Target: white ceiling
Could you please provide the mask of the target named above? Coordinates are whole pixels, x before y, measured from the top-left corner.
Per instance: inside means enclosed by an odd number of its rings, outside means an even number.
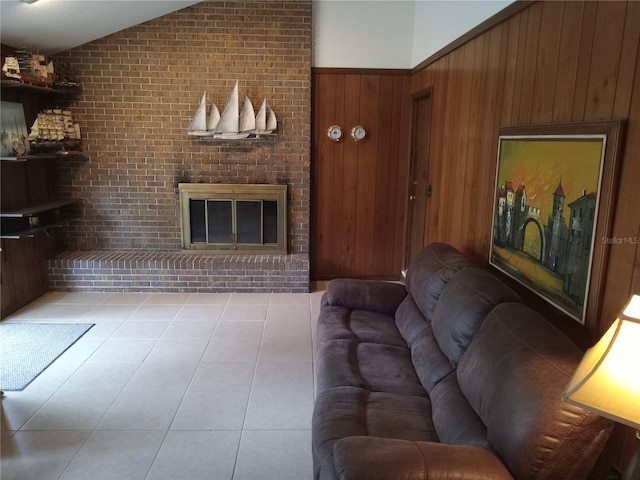
[[[29,4],[16,0],[0,0],[0,42],[13,47],[25,47],[29,50],[49,55],[72,48],[121,30],[190,6],[202,0],[40,0],[35,3]]]

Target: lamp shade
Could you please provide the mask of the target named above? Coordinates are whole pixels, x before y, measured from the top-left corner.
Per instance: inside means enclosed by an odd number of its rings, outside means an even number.
[[[579,406],[603,416],[640,430],[640,295],[634,295],[623,311],[599,341],[586,352],[561,399],[567,402]]]

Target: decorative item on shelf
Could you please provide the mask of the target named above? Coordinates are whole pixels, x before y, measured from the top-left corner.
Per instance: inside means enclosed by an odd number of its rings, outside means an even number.
[[[27,140],[27,128],[24,114],[23,105],[20,103],[1,101],[0,104],[1,113],[0,122],[0,156],[5,157],[13,157],[19,155],[24,155],[29,152],[29,143]]]
[[[34,75],[33,67],[31,61],[32,52],[25,50],[20,50],[16,50],[16,54],[20,67],[21,72],[24,73]]]
[[[33,149],[39,152],[49,152],[69,150],[78,150],[81,144],[80,128],[78,124],[73,122],[71,111],[58,109],[53,109],[39,113],[31,129],[29,140]]]
[[[266,105],[266,98],[263,102],[257,116],[254,112],[253,105],[250,99],[245,95],[242,109],[240,111],[238,82],[237,80],[221,116],[216,106],[213,102],[208,116],[207,111],[206,91],[202,96],[197,111],[191,121],[187,131],[188,135],[203,137],[211,137],[215,139],[230,140],[257,138],[264,136],[274,135],[277,128],[277,119],[272,109]],[[270,113],[267,119],[267,107]]]
[[[76,73],[73,69],[70,63],[58,58],[54,58],[53,61],[54,73],[55,71],[54,80],[54,86],[58,88],[80,88],[80,84],[77,78]]]
[[[19,67],[19,79],[23,82],[29,84],[41,86],[53,86],[54,71],[53,62],[47,62],[46,57],[40,54],[34,54],[26,50],[16,50],[16,56]]]
[[[366,136],[366,131],[363,126],[359,125],[353,127],[350,133],[352,138],[356,141],[362,141]]]
[[[327,137],[333,141],[335,142],[339,142],[342,138],[343,134],[341,127],[337,125],[333,125],[328,128],[327,133]]]
[[[20,68],[19,63],[17,57],[7,56],[5,59],[2,69],[3,76],[11,79],[15,79],[20,80],[21,76],[20,75]]]
[[[640,295],[633,295],[623,310],[600,340],[590,349],[585,354],[562,397],[563,401],[582,407],[597,414],[629,426],[636,430],[636,448],[624,476],[624,480],[636,480],[640,478],[640,368],[640,348]]]

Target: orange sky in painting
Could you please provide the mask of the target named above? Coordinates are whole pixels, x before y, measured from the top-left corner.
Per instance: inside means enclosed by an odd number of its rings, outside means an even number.
[[[562,139],[562,142],[552,140],[506,139],[502,136],[498,177],[498,188],[503,187],[506,181],[512,181],[514,190],[524,181],[527,197],[527,205],[541,209],[543,222],[546,224],[553,205],[553,194],[561,180],[566,198],[564,216],[568,223],[569,211],[568,204],[582,196],[584,189],[588,193],[597,191],[599,182],[602,142],[601,138]]]

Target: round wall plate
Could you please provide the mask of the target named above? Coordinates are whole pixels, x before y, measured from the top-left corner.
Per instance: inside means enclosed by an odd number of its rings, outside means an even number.
[[[363,126],[359,125],[356,126],[351,129],[351,134],[352,138],[356,141],[360,141],[363,140],[366,136],[366,131]]]
[[[333,125],[328,128],[327,134],[328,138],[336,142],[340,141],[341,137],[342,139],[343,133],[341,127],[337,125]]]

